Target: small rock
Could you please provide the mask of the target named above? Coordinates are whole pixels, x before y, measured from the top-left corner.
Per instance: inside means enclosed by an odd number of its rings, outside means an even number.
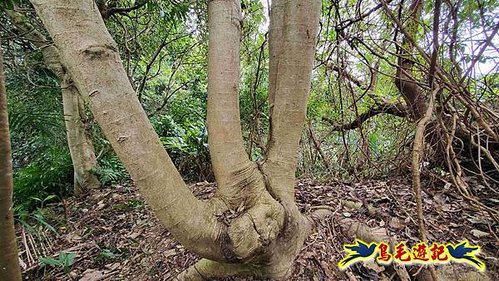
[[[472,231],[471,229],[471,234],[478,238],[488,237],[490,234],[486,232],[481,231],[477,229],[473,229]]]

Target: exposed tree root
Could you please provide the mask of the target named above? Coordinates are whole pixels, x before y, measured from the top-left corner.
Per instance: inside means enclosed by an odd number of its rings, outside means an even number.
[[[251,275],[256,273],[258,269],[257,268],[253,268],[249,265],[241,264],[237,264],[221,263],[213,261],[206,259],[201,259],[195,264],[188,268],[184,271],[175,277],[169,280],[176,281],[198,281],[219,279],[234,276],[240,276]]]
[[[421,194],[421,181],[420,177],[421,173],[421,160],[424,154],[424,135],[426,127],[432,116],[435,96],[440,91],[440,87],[433,90],[427,109],[422,119],[418,121],[416,133],[413,144],[412,167],[412,181],[417,209],[417,214],[420,238],[422,242],[427,242],[426,229],[424,219],[422,195]],[[434,267],[430,265],[429,270],[434,281],[438,281],[438,278]]]
[[[290,273],[289,268],[294,259],[293,253],[287,253],[284,251],[283,256],[274,254],[270,261],[262,260],[258,256],[255,261],[250,260],[244,263],[222,263],[206,259],[202,259],[172,279],[172,280],[187,281],[210,280],[224,278],[234,276],[240,277],[251,276],[266,278],[272,278],[278,280],[285,280]],[[303,240],[311,234],[312,228],[316,226],[316,222],[324,219],[334,214],[330,206],[318,206],[314,212],[302,223],[298,233],[304,233],[298,240]],[[277,245],[269,245],[268,252],[281,252],[283,248],[286,248],[286,241],[279,241],[284,239],[277,239]],[[283,236],[289,235],[292,231],[284,232]],[[263,254],[264,257],[268,255]]]

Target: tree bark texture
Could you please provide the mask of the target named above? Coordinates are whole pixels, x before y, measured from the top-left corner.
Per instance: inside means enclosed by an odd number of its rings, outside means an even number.
[[[417,121],[423,117],[426,110],[426,99],[421,90],[414,76],[413,68],[415,63],[413,53],[415,49],[409,39],[404,36],[402,40],[402,44],[399,49],[398,60],[398,64],[396,74],[395,83],[406,103],[408,107],[409,118],[413,121]],[[423,5],[423,0],[413,0],[409,8],[409,17],[406,24],[405,29],[413,38],[417,38],[418,23],[421,13]]]
[[[21,280],[21,273],[19,263],[14,223],[13,214],[13,204],[12,200],[13,190],[13,177],[11,154],[10,138],[8,122],[7,101],[3,65],[3,55],[0,47],[0,252],[0,279],[5,280],[14,281]]]
[[[272,110],[272,130],[268,153],[263,163],[255,163],[249,160],[244,148],[240,124],[239,99],[241,11],[239,0],[213,0],[208,2],[209,47],[208,60],[208,102],[207,115],[210,154],[218,187],[215,196],[206,202],[196,199],[185,184],[159,140],[137,98],[121,62],[116,44],[106,29],[98,9],[92,0],[31,0],[59,51],[60,57],[81,93],[88,102],[96,120],[147,201],[160,220],[179,242],[191,251],[204,258],[177,278],[184,280],[200,280],[235,275],[239,276],[250,275],[262,278],[282,279],[289,275],[292,264],[311,228],[311,221],[299,212],[294,199],[295,170],[298,145],[306,113],[306,105],[310,84],[319,19],[321,0],[292,1],[274,0],[272,4],[271,31],[270,39],[272,56],[270,64],[272,80],[269,92]]]

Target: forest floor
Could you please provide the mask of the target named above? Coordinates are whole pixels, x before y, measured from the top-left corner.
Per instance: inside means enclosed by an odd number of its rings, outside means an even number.
[[[19,226],[18,231],[25,280],[78,280],[85,281],[108,280],[167,280],[194,263],[199,258],[184,249],[160,224],[132,184],[124,184],[93,192],[85,197],[65,199],[64,203],[54,204],[44,208],[44,213],[47,220],[57,231],[31,229]],[[394,241],[407,241],[410,246],[419,241],[417,222],[413,192],[408,179],[397,177],[392,179],[363,181],[358,183],[332,182],[321,183],[308,179],[297,181],[296,198],[303,213],[308,214],[314,210],[314,206],[327,205],[335,212],[332,218],[321,220],[316,229],[306,242],[294,266],[292,280],[400,280],[399,271],[372,263],[357,263],[344,272],[339,271],[337,263],[345,254],[342,244],[353,242],[354,237],[343,229],[338,222],[349,220],[360,222],[371,228],[373,233],[387,235]],[[452,188],[425,179],[423,197],[429,241],[458,242],[468,238],[470,244],[482,246],[480,257],[487,265],[486,274],[467,276],[475,270],[469,265],[457,264],[437,266],[437,271],[446,272],[447,280],[499,280],[499,237],[499,225],[486,213],[470,206],[470,202],[464,201]],[[216,185],[208,183],[199,183],[191,186],[194,193],[201,198],[209,198],[213,193]],[[429,280],[419,265],[405,267],[412,279]],[[496,195],[483,191],[483,202],[497,208]],[[40,256],[51,256],[52,266],[38,262]],[[63,256],[61,252],[70,253],[70,258]]]

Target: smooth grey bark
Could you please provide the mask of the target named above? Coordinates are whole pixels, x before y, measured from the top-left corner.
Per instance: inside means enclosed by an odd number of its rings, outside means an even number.
[[[298,211],[293,195],[297,150],[306,111],[306,105],[310,83],[321,0],[309,0],[297,2],[275,0],[277,7],[281,7],[287,16],[282,19],[271,18],[271,22],[282,21],[282,44],[275,59],[279,69],[275,75],[276,90],[272,94],[273,145],[265,162],[258,165],[248,159],[242,144],[238,99],[240,26],[240,1],[214,0],[208,2],[209,24],[209,51],[208,122],[210,153],[219,187],[214,198],[207,201],[198,201],[188,189],[159,140],[138,100],[125,72],[115,43],[106,28],[97,8],[91,0],[32,0],[33,5],[56,44],[62,61],[67,67],[77,87],[88,102],[96,120],[158,218],[181,244],[204,258],[179,277],[187,281],[206,277],[238,276],[251,275],[262,278],[282,279],[289,275],[291,266],[311,228],[311,222]]]

